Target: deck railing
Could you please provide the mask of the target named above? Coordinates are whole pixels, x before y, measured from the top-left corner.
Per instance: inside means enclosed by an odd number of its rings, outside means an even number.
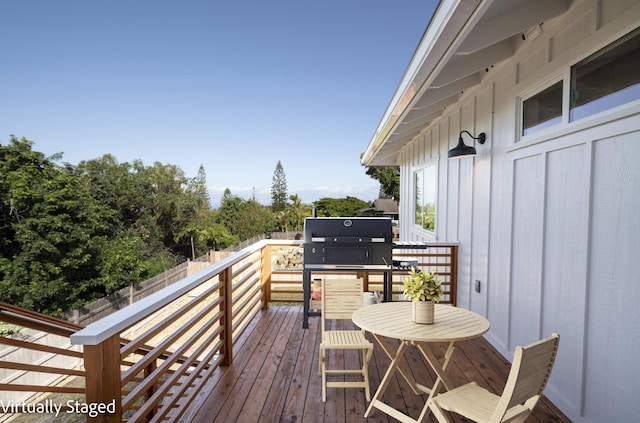
[[[233,344],[250,324],[257,312],[267,306],[265,291],[268,281],[270,261],[266,242],[259,242],[202,270],[167,288],[95,323],[71,336],[71,342],[84,346],[86,374],[86,401],[109,409],[110,413],[99,414],[96,418],[100,421],[119,422],[125,419],[132,421],[159,421],[168,418],[173,421],[178,420],[189,407],[218,367],[229,364],[233,359]],[[121,338],[130,339],[128,343],[122,345]]]
[[[0,398],[2,405],[0,412],[0,422],[4,416],[30,411],[23,405],[25,396],[31,396],[38,393],[78,396],[83,396],[85,392],[84,383],[80,386],[66,383],[75,378],[84,378],[85,372],[81,369],[83,354],[80,347],[72,347],[69,341],[70,336],[81,328],[74,324],[23,309],[4,303],[0,303],[0,322],[4,323],[3,332],[0,336]],[[60,412],[67,411],[65,402]],[[15,327],[15,331],[8,330]]]
[[[415,260],[420,268],[437,274],[442,281],[445,293],[440,303],[456,305],[458,247],[457,243],[440,243],[414,244],[406,243],[393,249],[393,259],[398,261]],[[272,245],[269,253],[273,256],[271,274],[269,280],[270,285],[268,290],[269,302],[274,303],[302,302],[302,247],[295,245]],[[384,272],[354,272],[357,277],[363,277],[365,284],[365,291],[383,291]],[[402,300],[402,282],[407,274],[407,270],[393,270],[393,287],[392,296],[394,300]],[[313,277],[322,277],[326,275],[336,275],[335,271],[328,272],[314,271]]]
[[[84,359],[84,370],[71,370],[62,374],[84,378],[84,388],[74,388],[67,392],[85,395],[80,412],[87,414],[87,421],[102,421],[106,422],[179,420],[197,401],[204,387],[215,382],[216,368],[232,363],[235,344],[246,329],[255,321],[254,316],[273,302],[302,302],[302,278],[300,241],[262,240],[214,264],[83,329],[70,324],[60,333],[82,350],[68,353]],[[403,249],[394,256],[417,258],[420,266],[440,274],[449,290],[447,302],[455,303],[457,248],[456,244],[435,244],[429,248]],[[382,275],[365,275],[369,290],[382,290]],[[38,392],[52,392],[51,388],[2,384],[0,390],[27,389]],[[401,281],[406,271],[394,272],[394,293],[399,295]],[[17,341],[0,338],[1,343],[17,343],[19,348],[33,348]],[[24,324],[5,313],[0,315],[0,320]],[[19,367],[26,372],[39,370],[22,363]],[[289,256],[287,264],[282,261],[283,253]],[[43,324],[38,324],[42,330],[53,330]],[[8,366],[0,361],[0,370]]]

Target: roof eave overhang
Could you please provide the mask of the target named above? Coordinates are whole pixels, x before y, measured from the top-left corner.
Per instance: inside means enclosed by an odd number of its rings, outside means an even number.
[[[402,149],[441,115],[447,107],[456,103],[465,91],[481,82],[488,68],[514,55],[517,44],[514,40],[526,30],[567,11],[569,0],[442,0],[431,20],[373,136],[361,158],[362,164],[366,166],[389,166],[398,165],[398,156]]]

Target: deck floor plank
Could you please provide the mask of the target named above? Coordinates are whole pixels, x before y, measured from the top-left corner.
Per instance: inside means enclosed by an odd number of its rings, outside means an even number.
[[[279,309],[274,308],[268,312],[262,313],[256,324],[247,329],[235,347],[233,364],[217,370],[220,372],[206,385],[212,387],[210,393],[201,400],[201,407],[194,403],[194,408],[198,407],[198,412],[193,417],[190,413],[184,420],[201,423],[211,423],[220,413],[223,406],[229,407],[229,402],[233,402],[241,384],[245,368],[254,360],[255,350],[252,346],[259,341],[260,335],[265,333],[273,323],[279,321],[280,312],[273,313]]]
[[[319,331],[317,325],[313,325],[307,330],[296,331],[301,333],[302,339],[299,352],[291,382],[291,386],[287,395],[280,421],[287,423],[293,423],[301,420],[300,416],[304,415],[306,399],[310,395],[311,385],[310,381],[313,380],[317,381],[317,358],[314,354],[315,350],[315,345],[319,343],[318,335]],[[302,318],[302,309],[299,309],[299,322]]]
[[[246,423],[256,422],[311,423],[371,422],[386,423],[396,421],[376,409],[367,420],[363,416],[367,406],[363,389],[330,388],[327,392],[327,403],[321,401],[321,379],[318,372],[318,348],[320,341],[319,318],[309,318],[309,329],[302,329],[302,308],[298,306],[273,306],[264,311],[236,343],[233,362],[230,366],[218,369],[207,391],[202,394],[200,400],[182,421],[186,423],[203,423],[236,421]],[[502,392],[510,364],[483,338],[457,343],[455,352],[449,366],[449,375],[455,384],[473,380],[494,392]],[[384,401],[414,418],[419,415],[426,395],[415,395],[401,376],[395,375],[384,394]],[[435,381],[435,375],[415,346],[409,346],[405,358],[405,363],[417,381],[429,387]],[[375,347],[369,370],[372,397],[391,361],[375,340],[368,334]],[[526,422],[571,422],[551,403],[544,397]],[[329,357],[329,365],[355,369],[361,361],[361,356],[355,352],[344,353],[334,352]],[[429,344],[438,358],[442,361],[447,344]],[[465,422],[454,415],[453,422]],[[399,341],[389,340],[395,348]],[[431,415],[426,421],[435,421]]]
[[[295,342],[290,344],[291,339],[289,335],[297,321],[294,311],[290,310],[285,316],[280,327],[275,330],[273,336],[273,341],[255,380],[252,385],[246,401],[235,421],[275,421],[267,416],[272,415],[274,407],[283,410],[277,397],[286,396],[286,390],[282,396],[284,390],[290,385],[291,373],[286,353],[287,349],[295,348]]]
[[[302,387],[300,383],[295,383],[295,376],[296,364],[299,362],[298,357],[301,353],[301,348],[304,335],[302,331],[296,330],[302,315],[301,313],[296,313],[293,308],[289,315],[289,323],[286,328],[286,332],[284,326],[279,336],[285,343],[282,354],[282,358],[277,368],[274,379],[266,399],[267,406],[263,407],[260,416],[260,421],[279,421],[281,413],[287,406],[290,391],[301,391]]]
[[[274,343],[279,340],[279,335],[288,313],[278,313],[277,319],[273,319],[267,331],[261,333],[251,358],[243,370],[233,391],[235,393],[225,403],[221,409],[215,421],[221,423],[247,421],[259,421],[248,417],[246,421],[239,418],[242,413],[248,414],[255,413],[257,406],[261,412],[263,395],[268,392],[273,376],[269,367],[264,373],[260,371],[266,363],[276,359],[277,348],[274,348]],[[260,392],[254,389],[256,383],[264,389]],[[247,347],[253,345],[249,340]]]

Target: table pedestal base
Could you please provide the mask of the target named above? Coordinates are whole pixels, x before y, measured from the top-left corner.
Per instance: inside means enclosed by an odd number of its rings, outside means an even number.
[[[385,338],[374,334],[374,337],[392,361],[384,376],[364,415],[365,418],[369,417],[375,407],[401,422],[408,423],[413,422],[418,423],[423,421],[429,412],[428,404],[431,399],[438,394],[443,385],[448,391],[453,387],[446,373],[446,369],[455,350],[454,342],[450,342],[446,351],[444,363],[441,367],[437,358],[431,349],[424,343],[415,342],[402,340],[399,346],[395,352],[391,346]],[[396,371],[398,371],[411,388],[416,395],[423,393],[430,394],[424,406],[418,419],[414,419],[384,403],[381,399],[383,394]],[[406,348],[410,343],[417,347],[431,367],[437,375],[436,380],[432,388],[429,388],[417,383],[410,372],[402,361]]]

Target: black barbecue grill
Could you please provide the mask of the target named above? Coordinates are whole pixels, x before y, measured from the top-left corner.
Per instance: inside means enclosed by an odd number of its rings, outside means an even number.
[[[387,218],[371,217],[355,217],[353,218],[306,218],[304,227],[303,266],[304,316],[303,328],[308,328],[308,316],[319,314],[309,312],[309,300],[311,292],[311,272],[316,271],[334,271],[343,270],[384,272],[384,301],[392,301],[392,252],[393,246],[391,220]]]

